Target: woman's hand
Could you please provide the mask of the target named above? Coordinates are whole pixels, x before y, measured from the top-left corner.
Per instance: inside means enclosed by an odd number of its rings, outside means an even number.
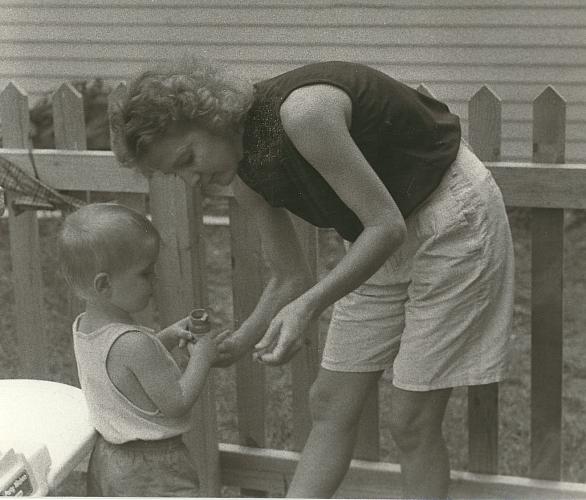
[[[284,307],[279,312],[271,322],[265,334],[261,340],[255,347],[254,358],[263,363],[269,365],[280,365],[290,360],[303,345],[303,337],[309,326],[312,316],[304,305],[298,299]]]
[[[238,330],[224,337],[218,348],[218,356],[214,364],[214,367],[228,367],[244,356],[244,355],[252,350],[252,345],[249,337],[246,336]]]

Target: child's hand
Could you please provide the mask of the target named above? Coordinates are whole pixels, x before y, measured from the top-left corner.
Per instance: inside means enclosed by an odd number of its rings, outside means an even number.
[[[174,348],[177,344],[181,349],[189,342],[195,342],[195,337],[188,329],[189,318],[185,317],[161,331],[159,332],[158,337],[165,346],[169,348]]]
[[[196,342],[187,342],[187,347],[191,356],[199,352],[203,351],[205,356],[209,359],[212,364],[215,362],[219,355],[219,346],[230,333],[230,330],[221,330],[223,331],[218,331],[196,336]]]

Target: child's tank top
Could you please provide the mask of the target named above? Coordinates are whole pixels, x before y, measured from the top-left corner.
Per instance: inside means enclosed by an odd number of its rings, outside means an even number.
[[[170,354],[150,330],[140,326],[117,323],[113,323],[89,333],[80,333],[78,326],[81,315],[76,318],[73,327],[74,348],[81,387],[86,400],[91,423],[98,432],[110,443],[117,444],[135,440],[159,440],[183,434],[190,429],[190,411],[181,417],[168,417],[158,410],[150,411],[139,408],[118,390],[111,380],[107,372],[107,358],[111,347],[120,336],[128,332],[137,331],[144,335],[148,335],[161,351],[161,356],[176,365]],[[178,377],[181,372],[177,366]]]

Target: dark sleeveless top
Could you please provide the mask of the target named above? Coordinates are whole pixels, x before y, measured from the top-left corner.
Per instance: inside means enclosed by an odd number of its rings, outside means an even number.
[[[313,84],[328,84],[341,88],[352,100],[352,109],[350,134],[364,156],[390,193],[405,218],[430,195],[440,182],[444,173],[457,156],[461,133],[458,116],[450,113],[446,105],[426,96],[378,71],[363,65],[344,62],[326,62],[307,65],[255,85],[255,100],[246,120],[244,135],[244,155],[239,165],[238,176],[251,188],[262,196],[271,206],[284,208],[318,227],[334,228],[345,240],[354,241],[363,230],[362,224],[353,211],[344,204],[325,180],[300,154],[284,132],[279,113],[281,105],[291,92],[300,87]]]

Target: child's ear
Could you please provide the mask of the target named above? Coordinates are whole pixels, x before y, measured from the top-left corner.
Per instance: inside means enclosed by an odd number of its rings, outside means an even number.
[[[104,293],[109,291],[111,287],[110,278],[109,273],[101,272],[95,276],[93,284],[95,291],[100,295]]]

